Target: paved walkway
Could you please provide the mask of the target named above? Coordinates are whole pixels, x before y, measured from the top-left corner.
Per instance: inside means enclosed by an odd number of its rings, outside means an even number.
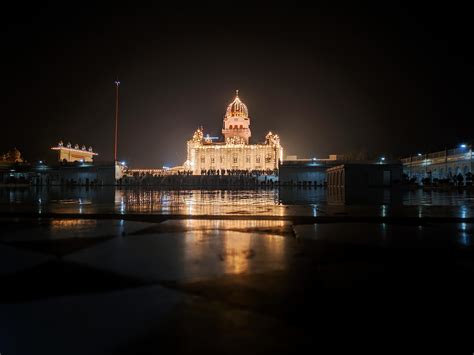
[[[210,353],[297,353],[327,349],[353,351],[370,348],[385,353],[387,349],[423,350],[455,345],[473,351],[472,335],[474,256],[473,249],[474,227],[472,223],[373,223],[363,222],[300,224],[294,221],[272,220],[193,219],[167,220],[157,223],[132,221],[66,218],[60,219],[0,218],[0,351],[1,355],[24,354],[103,354]]]

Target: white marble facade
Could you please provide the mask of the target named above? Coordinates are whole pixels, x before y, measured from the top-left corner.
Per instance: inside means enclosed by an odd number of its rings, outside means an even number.
[[[204,132],[202,128],[197,129],[194,133],[192,138],[187,142],[187,160],[185,164],[185,169],[192,172],[196,175],[204,173],[210,170],[220,172],[233,170],[254,171],[266,171],[278,169],[278,163],[282,160],[283,152],[278,135],[274,134],[270,132],[266,135],[265,142],[260,144],[250,144],[249,141],[251,135],[250,126],[250,119],[246,105],[240,99],[237,91],[236,96],[233,102],[229,104],[224,117],[222,133],[225,141],[218,142],[214,142],[212,138],[208,136],[204,136]]]

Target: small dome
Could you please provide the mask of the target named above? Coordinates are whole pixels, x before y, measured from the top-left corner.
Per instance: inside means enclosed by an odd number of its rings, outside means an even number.
[[[21,156],[21,154],[19,150],[15,147],[11,149],[10,148],[9,154],[11,158],[17,160],[15,159],[19,159]]]
[[[11,162],[23,162],[23,159],[21,158],[21,154],[19,150],[16,147],[9,150],[9,151],[6,155],[7,160]]]
[[[226,111],[225,118],[232,117],[241,117],[248,118],[248,111],[247,107],[240,99],[238,95],[238,90],[236,90],[236,96],[233,102],[229,104]]]

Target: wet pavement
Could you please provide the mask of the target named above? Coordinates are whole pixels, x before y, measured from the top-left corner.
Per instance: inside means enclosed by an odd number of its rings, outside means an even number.
[[[88,188],[82,187],[37,187],[29,188],[0,188],[0,213],[71,214],[120,214],[126,216],[133,214],[202,217],[210,216],[245,217],[251,218],[256,216],[285,218],[297,216],[323,217],[328,216],[352,216],[365,217],[370,216],[439,217],[474,218],[474,192],[463,190],[438,191],[434,190],[374,189],[367,191],[350,192],[342,189],[306,188],[257,189],[241,190],[169,190],[154,188],[140,188],[122,189],[111,187]]]
[[[153,222],[119,219],[44,218],[4,217],[0,219],[0,354],[64,354],[247,353],[299,353],[305,351],[328,353],[354,351],[427,353],[435,350],[447,353],[471,353],[474,346],[472,338],[474,261],[474,226],[469,219],[457,223],[435,222],[424,219],[380,223],[376,221],[300,222],[296,219],[277,220],[273,218],[221,219],[215,216],[198,218],[161,218]]]

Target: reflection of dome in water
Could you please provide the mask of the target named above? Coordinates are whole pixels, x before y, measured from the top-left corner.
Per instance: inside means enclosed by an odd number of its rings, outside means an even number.
[[[236,96],[233,102],[228,105],[225,116],[226,118],[231,117],[241,117],[248,118],[248,111],[247,107],[240,99],[238,95],[238,90],[236,90]]]

